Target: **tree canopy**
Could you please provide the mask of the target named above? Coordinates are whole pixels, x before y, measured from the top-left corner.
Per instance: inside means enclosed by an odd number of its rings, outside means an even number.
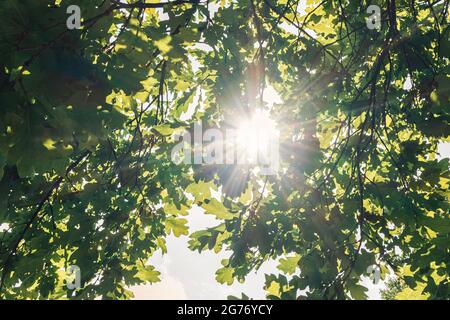
[[[245,280],[246,275],[271,259],[279,261],[280,275],[265,275],[268,299],[365,299],[367,289],[360,281],[371,265],[379,268],[382,278],[391,273],[401,280],[400,293],[412,291],[431,300],[450,298],[450,180],[449,159],[438,157],[437,146],[450,139],[450,78],[449,1],[232,0],[152,1],[144,0],[3,0],[0,4],[0,99],[1,103],[0,136],[0,299],[56,299],[131,298],[130,285],[158,282],[160,274],[147,260],[157,251],[166,252],[165,238],[170,234],[190,236],[190,250],[228,250],[232,253],[215,275],[219,284]],[[175,164],[170,155],[180,131],[191,131],[200,120],[205,127],[229,128],[238,119],[253,113],[257,109],[267,110],[280,132],[280,162],[278,175],[261,176],[252,166]],[[218,226],[190,234],[185,215],[196,204],[218,219]],[[82,288],[70,291],[65,284],[65,271],[69,265],[78,265],[82,271]],[[66,24],[70,4],[81,8],[81,28],[72,30]],[[368,28],[368,5],[380,6],[380,28]],[[270,89],[280,97],[276,102],[265,99]]]

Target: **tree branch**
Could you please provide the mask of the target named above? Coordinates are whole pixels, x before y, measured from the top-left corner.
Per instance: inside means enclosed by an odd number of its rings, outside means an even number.
[[[34,221],[38,216],[45,204],[50,199],[53,194],[60,186],[65,177],[83,161],[87,157],[91,154],[91,151],[87,150],[76,159],[72,164],[68,166],[64,175],[59,176],[52,184],[52,185],[41,201],[29,220],[26,224],[24,228],[15,242],[3,265],[3,269],[1,278],[0,283],[0,293],[3,287],[6,276],[9,272],[9,265],[13,256],[16,252],[18,248],[20,243],[24,237],[26,233],[30,228]]]
[[[117,8],[138,8],[142,9],[159,8],[163,8],[166,6],[173,6],[185,4],[197,4],[195,3],[199,1],[185,0],[181,0],[173,1],[158,3],[130,3],[132,4],[126,3],[122,3],[119,1],[115,0],[111,1],[119,7]]]

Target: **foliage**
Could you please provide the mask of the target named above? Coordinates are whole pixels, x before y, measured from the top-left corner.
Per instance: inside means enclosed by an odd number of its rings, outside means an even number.
[[[279,260],[281,275],[266,275],[266,288],[269,299],[366,299],[366,289],[358,282],[369,266],[379,265],[383,277],[391,271],[412,290],[419,286],[428,299],[450,298],[449,283],[450,181],[449,160],[437,158],[437,144],[450,139],[449,76],[449,1],[359,1],[225,0],[160,2],[156,1],[66,0],[5,0],[1,2],[0,91],[2,106],[0,121],[0,163],[3,168],[0,185],[0,298],[131,298],[130,285],[158,281],[159,273],[146,261],[156,250],[166,251],[164,236],[189,234],[184,216],[195,203],[220,220],[219,226],[191,234],[190,249],[233,252],[217,273],[218,282],[232,284],[269,260]],[[279,126],[281,145],[280,175],[261,177],[251,168],[239,166],[199,166],[177,165],[169,158],[176,133],[202,119],[207,126],[231,127],[234,119],[250,114],[257,108],[266,108]],[[83,287],[73,292],[64,287],[64,269],[73,264],[81,267]],[[66,7],[72,3],[81,6],[84,20],[82,30],[66,29]],[[365,22],[367,5],[378,4],[382,9],[382,30],[369,30]],[[277,91],[283,102],[272,104],[263,99],[269,85]],[[213,198],[211,189],[222,191],[223,202]]]
[[[382,290],[381,291],[381,298],[385,300],[394,300],[398,293],[399,293],[405,288],[405,284],[399,279],[397,278],[393,278],[395,279],[391,279],[386,282],[386,289]]]

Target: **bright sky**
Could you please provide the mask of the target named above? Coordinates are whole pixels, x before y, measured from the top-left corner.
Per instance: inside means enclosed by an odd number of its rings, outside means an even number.
[[[188,237],[184,236],[177,238],[170,236],[167,240],[167,245],[168,253],[165,255],[158,254],[150,260],[161,273],[162,282],[152,285],[140,286],[133,288],[133,290],[137,299],[226,299],[228,295],[235,295],[240,296],[242,291],[255,298],[264,298],[264,292],[261,291],[264,284],[264,272],[250,275],[246,284],[235,283],[231,286],[221,285],[215,280],[215,271],[221,267],[221,260],[227,258],[230,253],[222,253],[218,254],[208,251],[200,253],[192,251],[188,249]],[[188,219],[191,232],[214,226],[221,223],[210,215],[205,215],[199,207],[191,209]],[[269,272],[276,269],[276,263],[269,263],[260,270]]]

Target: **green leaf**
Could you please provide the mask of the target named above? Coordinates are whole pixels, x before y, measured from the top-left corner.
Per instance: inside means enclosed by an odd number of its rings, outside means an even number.
[[[159,282],[160,280],[159,275],[160,277],[160,272],[156,271],[154,267],[152,266],[146,266],[138,269],[138,272],[136,273],[136,277],[146,282],[152,283]]]
[[[234,269],[230,267],[224,267],[217,270],[216,275],[216,279],[219,283],[223,284],[232,285],[234,281],[233,274],[234,276]]]
[[[166,231],[169,235],[172,231],[176,237],[178,237],[182,235],[188,235],[188,228],[186,225],[188,221],[185,219],[179,219],[171,217],[167,219],[166,224]]]
[[[154,42],[156,47],[164,54],[168,53],[173,47],[170,45],[172,38],[169,36],[167,36],[163,38]]]
[[[283,258],[279,260],[280,264],[277,267],[277,268],[285,273],[290,274],[291,274],[295,273],[297,266],[298,268],[298,263],[300,259],[300,255],[296,255],[292,257],[288,257],[285,259]]]
[[[219,219],[223,219],[226,220],[231,219],[235,216],[233,214],[229,212],[227,208],[221,203],[215,199],[213,199],[207,202],[208,203],[203,204],[202,208],[204,209],[206,214],[211,214],[215,216]]]
[[[358,284],[354,284],[354,285],[349,286],[349,288],[352,298],[358,300],[366,300],[367,298],[366,292],[369,290],[365,287]]]

